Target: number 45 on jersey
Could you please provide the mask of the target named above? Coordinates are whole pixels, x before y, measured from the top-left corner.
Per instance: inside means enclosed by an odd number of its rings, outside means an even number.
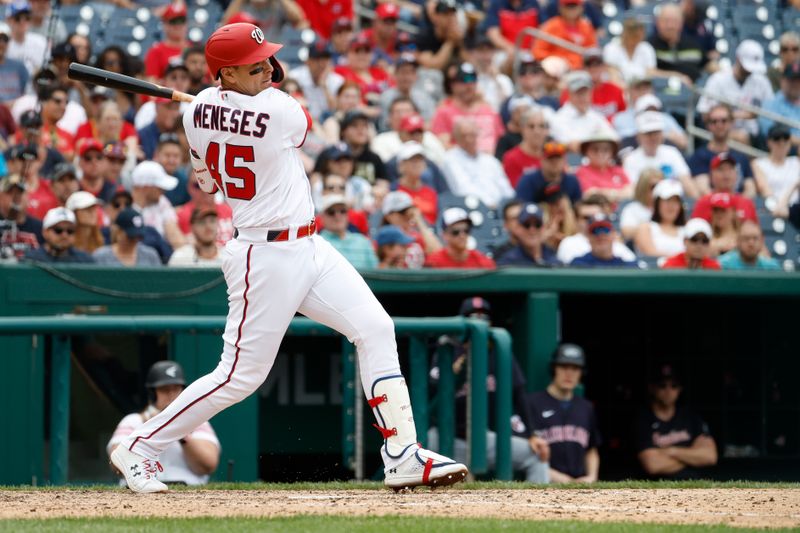
[[[245,146],[225,143],[225,154],[224,161],[220,162],[220,145],[216,142],[211,142],[206,151],[205,162],[210,174],[219,188],[223,191],[228,198],[243,200],[251,200],[255,194],[255,174],[250,168],[236,165],[238,159],[245,163],[254,163],[254,147],[249,145]],[[227,180],[222,176],[227,176]]]

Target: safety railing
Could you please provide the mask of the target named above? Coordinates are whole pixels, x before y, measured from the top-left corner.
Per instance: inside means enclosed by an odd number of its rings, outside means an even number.
[[[543,40],[564,49],[581,55],[585,55],[589,49],[568,41],[544,32],[536,28],[524,28],[517,36],[515,40],[515,50],[513,66],[513,72],[515,80],[519,72],[519,68],[521,60],[519,52],[521,48],[522,41],[528,36]]]
[[[458,317],[393,318],[397,335],[410,336],[410,391],[417,429],[421,442],[426,442],[430,414],[428,404],[428,351],[425,339],[431,336],[451,335],[470,342],[468,373],[469,386],[467,428],[468,464],[473,475],[487,473],[486,433],[488,429],[488,400],[487,385],[489,342],[493,342],[496,359],[497,400],[496,405],[497,434],[496,477],[505,481],[512,478],[511,451],[511,338],[506,330],[490,327],[485,321]],[[224,330],[225,317],[189,316],[86,316],[64,315],[49,317],[0,317],[0,335],[43,335],[51,337],[50,419],[50,483],[57,485],[66,483],[68,478],[71,351],[70,335],[93,333],[206,333]],[[352,466],[358,479],[364,479],[363,434],[363,397],[358,375],[357,360],[351,343],[342,338],[343,452],[345,463]],[[452,455],[454,437],[454,401],[440,401],[447,398],[454,399],[454,376],[452,368],[452,347],[442,344],[438,348],[440,375],[438,417],[441,452]],[[295,317],[286,334],[292,336],[334,336],[338,333],[307,318]]]

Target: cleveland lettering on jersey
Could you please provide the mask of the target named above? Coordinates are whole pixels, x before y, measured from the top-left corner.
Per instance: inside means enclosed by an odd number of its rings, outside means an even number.
[[[254,137],[263,138],[267,129],[267,123],[271,116],[267,113],[256,113],[252,111],[205,103],[198,103],[195,107],[193,114],[193,125],[197,128],[207,129]]]

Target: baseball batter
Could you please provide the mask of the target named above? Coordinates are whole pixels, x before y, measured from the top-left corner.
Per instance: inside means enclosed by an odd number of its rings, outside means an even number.
[[[222,269],[228,286],[229,306],[221,360],[214,371],[191,384],[165,409],[128,436],[112,453],[111,462],[124,475],[129,488],[136,492],[162,492],[168,489],[157,477],[159,455],[170,445],[227,407],[249,396],[265,380],[274,362],[281,341],[296,311],[340,332],[356,345],[364,390],[385,441],[381,449],[385,470],[385,485],[394,488],[447,485],[463,480],[468,471],[464,465],[420,447],[417,440],[408,391],[399,366],[393,322],[358,273],[330,244],[316,234],[310,186],[298,152],[312,123],[309,115],[297,101],[271,84],[283,80],[284,72],[275,55],[282,45],[266,41],[260,28],[245,22],[221,26],[206,42],[206,58],[210,70],[221,82],[221,87],[202,90],[183,116],[196,177],[204,192],[222,191],[231,207],[238,236],[226,244]]]

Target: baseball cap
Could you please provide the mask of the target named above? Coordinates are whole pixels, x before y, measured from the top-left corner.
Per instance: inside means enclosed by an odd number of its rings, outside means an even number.
[[[772,140],[781,139],[786,139],[790,138],[791,134],[791,130],[786,126],[782,124],[776,123],[770,127],[767,134],[767,138]]]
[[[554,78],[560,78],[568,72],[570,68],[569,63],[564,58],[553,55],[545,58],[541,61],[541,67],[546,74]]]
[[[77,173],[75,167],[71,164],[64,162],[62,162],[55,165],[54,169],[51,175],[51,181],[57,181],[64,177],[71,176],[72,179],[77,179]]]
[[[618,148],[620,138],[612,128],[604,127],[593,130],[585,139],[581,141],[580,149],[582,153],[584,151],[593,143],[600,143],[602,142],[611,143],[613,152],[616,153]]]
[[[336,161],[345,158],[353,159],[352,153],[348,145],[342,141],[331,146],[328,153],[328,159],[332,161]]]
[[[101,98],[105,100],[112,98],[112,90],[103,86],[97,85],[91,90],[90,95],[90,99],[94,100]]]
[[[406,141],[401,147],[398,153],[397,158],[397,162],[403,162],[408,160],[416,156],[424,156],[424,152],[423,148],[421,144],[415,141]]]
[[[77,53],[73,45],[68,42],[62,42],[53,47],[51,54],[53,59],[58,58],[66,58],[70,61],[73,62],[77,61]]]
[[[80,209],[85,209],[100,204],[100,202],[92,193],[85,191],[77,191],[69,196],[66,202],[65,207],[70,210],[73,211]]]
[[[670,381],[676,384],[681,382],[679,374],[673,364],[669,363],[659,363],[650,371],[649,382],[651,384],[658,384],[666,381]]]
[[[578,71],[573,71],[568,74],[565,79],[566,88],[571,92],[575,92],[582,89],[590,89],[594,86],[591,77],[588,72],[580,70]]]
[[[361,48],[366,48],[372,50],[373,45],[370,39],[363,33],[359,33],[352,38],[349,43],[348,48],[350,50],[355,50]]]
[[[653,198],[668,199],[674,197],[682,197],[683,193],[683,188],[679,181],[669,179],[659,180],[653,190]]]
[[[178,3],[170,3],[167,8],[163,13],[161,18],[165,21],[170,21],[177,18],[186,18],[188,14],[186,6],[183,2]]]
[[[508,105],[508,109],[511,114],[518,109],[522,107],[532,107],[536,105],[536,104],[532,97],[526,94],[524,95],[514,96],[509,99]]]
[[[698,234],[702,233],[703,234],[710,239],[712,238],[712,229],[709,223],[705,219],[697,218],[693,218],[688,221],[684,227],[684,236],[690,239]]]
[[[31,13],[31,7],[29,3],[25,0],[17,0],[13,1],[6,6],[5,17],[8,18],[12,18],[19,14],[24,13]]]
[[[19,174],[11,174],[2,180],[2,192],[9,192],[14,186],[24,191],[28,188],[23,177]]]
[[[179,56],[175,56],[174,60],[169,61],[168,64],[163,72],[162,77],[166,77],[171,73],[177,70],[181,70],[188,74],[188,69]]]
[[[20,126],[25,129],[37,129],[42,127],[43,123],[40,113],[34,110],[28,110],[23,113],[20,117]]]
[[[309,46],[308,51],[308,58],[312,59],[325,58],[330,58],[332,55],[330,50],[328,46],[328,42],[324,39],[318,38]]]
[[[414,204],[412,198],[406,193],[402,191],[391,191],[385,197],[382,206],[382,214],[387,215],[396,212],[401,212],[413,206]]]
[[[420,131],[424,131],[425,127],[424,119],[418,114],[414,113],[404,117],[401,121],[399,129],[404,132],[411,133]]]
[[[400,11],[397,5],[393,3],[387,2],[379,4],[375,10],[377,17],[383,19],[398,19],[400,15]]]
[[[601,48],[592,48],[587,50],[583,57],[585,65],[589,66],[591,64],[604,64],[603,52]]]
[[[646,111],[636,116],[636,121],[637,133],[648,133],[660,131],[663,131],[665,126],[665,122],[661,112],[655,111]]]
[[[764,52],[763,48],[757,41],[750,39],[744,39],[739,45],[736,50],[736,58],[744,69],[748,72],[758,74],[763,74],[768,70],[764,58]]]
[[[660,111],[663,108],[661,100],[653,94],[646,94],[638,98],[635,104],[635,112],[638,114],[650,110],[653,108]]]
[[[550,140],[544,143],[543,150],[543,155],[545,158],[556,157],[560,157],[565,155],[567,151],[566,145],[554,140]]]
[[[128,207],[119,212],[114,222],[122,230],[131,238],[143,237],[145,224],[141,214],[135,209]]]
[[[192,211],[190,218],[190,223],[192,224],[205,218],[210,216],[217,217],[219,216],[215,207],[195,207]]]
[[[730,163],[735,166],[737,164],[737,160],[733,157],[731,153],[726,151],[718,154],[711,160],[710,166],[711,170],[719,168],[723,163]]]
[[[582,348],[577,345],[569,343],[563,343],[557,347],[553,354],[552,361],[552,365],[574,365],[584,368],[586,365],[585,354]]]
[[[467,298],[461,303],[459,314],[463,316],[468,316],[474,313],[479,312],[490,314],[491,312],[491,306],[485,298],[476,296]]]
[[[783,77],[790,79],[800,79],[800,62],[795,62],[787,65],[784,69],[783,73]]]
[[[394,225],[387,225],[380,227],[375,236],[375,240],[378,246],[397,244],[407,245],[413,243],[414,239],[407,235],[398,227]]]
[[[361,110],[351,110],[346,113],[343,118],[341,124],[341,129],[343,130],[347,128],[357,121],[362,120],[369,121],[369,117]]]
[[[47,229],[62,222],[68,222],[72,224],[76,224],[76,219],[74,213],[70,210],[64,207],[57,207],[52,209],[51,209],[46,213],[42,223],[43,225],[43,229]]]
[[[399,55],[394,68],[399,68],[400,66],[407,65],[411,65],[415,66],[415,67],[419,65],[418,61],[416,57],[413,53],[408,52],[404,52]]]
[[[335,19],[332,25],[331,29],[332,33],[338,33],[345,30],[349,31],[353,29],[353,24],[350,18],[346,17],[340,17]]]
[[[528,222],[531,218],[535,218],[541,223],[543,219],[541,210],[536,204],[532,203],[524,203],[518,216],[518,221],[520,224],[524,224]]]
[[[79,144],[78,149],[79,156],[83,157],[86,153],[92,150],[95,150],[102,153],[104,147],[100,141],[92,137],[86,137],[88,138],[81,139],[78,144]]]
[[[332,207],[336,205],[342,205],[347,206],[347,201],[344,195],[336,194],[326,195],[322,197],[321,207],[321,211],[323,212]]]
[[[472,223],[467,212],[462,207],[452,207],[445,210],[442,214],[442,228],[446,228],[459,222],[465,221],[472,225]]]
[[[186,385],[183,368],[177,362],[173,361],[163,360],[153,364],[148,371],[145,383],[145,387],[150,388],[156,388],[168,385]]]
[[[613,225],[609,218],[605,214],[597,213],[591,219],[588,226],[588,233],[593,234],[597,228],[605,228],[608,230],[613,230]]]
[[[474,66],[470,63],[464,62],[458,65],[458,69],[453,78],[453,81],[457,82],[468,83],[477,83],[477,73]]]
[[[180,180],[168,174],[160,164],[154,161],[143,161],[134,168],[132,174],[132,180],[133,186],[155,186],[165,190],[173,190],[178,184]]]
[[[720,208],[725,209],[733,207],[733,202],[730,193],[713,193],[709,199],[709,203],[712,208]]]
[[[456,0],[438,0],[435,7],[435,13],[444,13],[453,12],[457,10],[457,4]]]

